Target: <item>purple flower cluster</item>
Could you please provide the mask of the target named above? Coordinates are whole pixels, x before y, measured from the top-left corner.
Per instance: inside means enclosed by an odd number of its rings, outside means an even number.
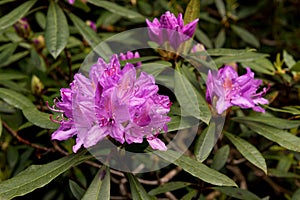
[[[165,42],[169,42],[171,47],[175,50],[180,46],[180,44],[189,39],[193,36],[194,33],[197,26],[198,20],[199,19],[196,19],[190,23],[185,25],[184,24],[181,13],[179,13],[177,19],[174,14],[168,11],[166,13],[161,16],[159,21],[156,17],[152,22],[147,19],[146,18],[146,22],[149,28],[149,31],[148,31],[150,39],[162,46]]]
[[[90,147],[96,144],[107,136],[112,138],[121,143],[142,143],[145,138],[153,149],[163,150],[167,149],[165,145],[157,136],[162,131],[167,132],[167,123],[171,119],[166,115],[170,110],[171,103],[168,97],[158,94],[158,88],[153,77],[142,71],[140,76],[136,78],[136,69],[132,64],[128,63],[121,70],[118,55],[111,56],[110,63],[105,63],[103,59],[99,58],[96,64],[92,65],[88,78],[78,72],[74,77],[74,81],[70,84],[70,88],[61,88],[61,100],[55,100],[55,107],[51,107],[53,111],[61,112],[62,116],[58,121],[60,125],[59,129],[52,134],[52,139],[61,140],[65,140],[76,135],[76,145],[72,148],[75,153],[82,145],[86,148]]]
[[[139,52],[136,52],[134,53],[130,51],[129,50],[126,54],[120,53],[119,58],[120,60],[124,61],[137,58],[140,58]],[[133,65],[137,68],[140,68],[142,63],[140,62],[138,62],[135,64]]]
[[[254,73],[250,69],[246,67],[247,73],[239,77],[238,74],[233,68],[229,66],[225,66],[224,68],[220,68],[218,72],[214,71],[213,72],[209,71],[208,74],[206,84],[207,85],[206,96],[208,103],[213,104],[214,100],[214,97],[216,97],[216,109],[218,114],[222,114],[226,109],[232,106],[238,106],[242,108],[251,108],[255,111],[260,112],[264,112],[264,109],[257,105],[260,104],[268,104],[268,100],[262,97],[266,92],[268,88],[263,88],[263,91],[256,93],[262,81],[254,78]]]

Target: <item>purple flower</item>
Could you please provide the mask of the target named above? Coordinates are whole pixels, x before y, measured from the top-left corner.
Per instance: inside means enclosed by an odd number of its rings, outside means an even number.
[[[134,52],[128,51],[126,54],[120,53],[119,58],[120,60],[125,61],[130,59],[139,58],[140,58],[140,56],[138,52],[132,53]],[[138,62],[135,64],[133,65],[137,68],[140,68],[142,63],[140,62]]]
[[[69,4],[74,4],[75,0],[68,0]]]
[[[95,22],[88,20],[87,19],[86,24],[90,27],[96,32],[97,32],[97,27]]]
[[[61,140],[65,140],[76,135],[76,145],[72,148],[75,153],[82,145],[86,148],[93,146],[108,136],[123,144],[125,141],[129,144],[134,143],[142,143],[145,138],[153,149],[166,150],[167,148],[163,142],[157,136],[162,131],[168,132],[166,123],[171,119],[166,115],[170,110],[171,103],[168,97],[157,94],[158,88],[152,76],[144,72],[138,77],[136,77],[136,69],[132,64],[128,63],[121,70],[117,55],[113,55],[109,63],[105,63],[103,59],[99,58],[96,64],[92,65],[88,78],[78,73],[74,77],[74,81],[70,84],[70,88],[61,88],[61,99],[54,102],[55,106],[49,109],[53,111],[62,113],[61,117],[54,121],[61,124],[60,128],[52,134],[52,139]]]
[[[247,73],[239,77],[235,70],[229,66],[225,66],[224,68],[220,68],[218,72],[214,71],[213,72],[209,71],[208,74],[206,83],[207,85],[206,95],[206,99],[210,104],[214,104],[216,98],[216,109],[219,114],[223,113],[226,109],[232,106],[238,106],[242,108],[251,108],[255,111],[260,112],[264,112],[264,109],[257,105],[260,104],[268,104],[268,100],[262,97],[266,92],[268,88],[263,88],[263,91],[256,93],[256,92],[263,81],[254,78],[254,73],[250,69],[246,67]]]
[[[147,18],[146,22],[149,28],[149,31],[148,31],[150,39],[154,41],[160,45],[162,45],[167,41],[169,42],[172,48],[176,50],[179,46],[180,44],[189,39],[193,36],[194,33],[197,26],[198,20],[199,19],[196,19],[190,23],[185,25],[184,24],[181,13],[179,13],[177,19],[174,14],[169,11],[166,12],[166,13],[161,16],[159,21],[156,17],[151,23]]]

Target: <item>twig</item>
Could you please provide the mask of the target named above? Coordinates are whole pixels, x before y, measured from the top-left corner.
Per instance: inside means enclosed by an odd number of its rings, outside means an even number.
[[[29,141],[25,139],[18,135],[17,131],[13,130],[6,122],[2,121],[3,127],[9,131],[7,132],[9,132],[20,142],[32,147],[36,149],[41,150],[48,152],[55,152],[55,149],[51,148],[48,148],[43,146],[37,145],[39,144],[32,143]]]

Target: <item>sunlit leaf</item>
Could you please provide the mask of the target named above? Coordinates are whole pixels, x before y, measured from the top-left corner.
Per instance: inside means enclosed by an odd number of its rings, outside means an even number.
[[[167,152],[159,151],[152,152],[167,161],[171,162],[176,165],[182,168],[187,172],[196,177],[206,182],[214,185],[225,186],[237,186],[236,183],[225,175],[213,169],[212,169],[200,162],[192,159],[186,156],[184,156],[177,152],[170,150],[165,151]]]
[[[16,8],[9,13],[5,15],[0,18],[0,30],[2,30],[13,25],[15,23],[27,13],[34,4],[35,4],[36,0],[31,0],[27,1]]]
[[[225,132],[225,136],[229,139],[242,155],[251,163],[259,168],[267,174],[267,168],[265,160],[261,153],[258,151],[256,147],[249,143],[245,140],[227,132]]]
[[[259,42],[255,36],[247,30],[241,27],[235,25],[231,25],[232,30],[245,42],[257,48],[259,48],[260,45]]]
[[[70,168],[79,164],[88,158],[83,156],[87,151],[83,151],[72,155],[66,156],[62,158],[43,165],[33,165],[28,168],[20,173],[16,176],[10,179],[0,182],[0,199],[11,199],[15,197],[24,195],[29,193],[36,189],[44,186],[61,174],[66,171]]]
[[[47,14],[46,26],[45,35],[45,40],[46,46],[51,55],[55,58],[58,56],[65,47],[67,43],[69,35],[69,30],[67,20],[62,10],[57,3],[55,3],[51,1]]]
[[[293,57],[293,56],[289,54],[286,50],[283,50],[283,59],[285,63],[288,67],[290,70],[296,63],[296,62]]]
[[[96,175],[92,182],[88,188],[82,199],[83,200],[91,200],[89,199],[98,200],[109,200],[110,198],[110,168],[106,166],[104,164]]]
[[[129,182],[130,186],[131,196],[132,194],[131,198],[135,200],[154,200],[155,198],[151,196],[147,193],[143,187],[137,179],[133,174],[127,173],[126,176]]]
[[[260,198],[251,192],[250,191],[239,188],[225,187],[213,187],[213,189],[220,191],[222,193],[235,198],[245,200],[261,200],[261,198]]]

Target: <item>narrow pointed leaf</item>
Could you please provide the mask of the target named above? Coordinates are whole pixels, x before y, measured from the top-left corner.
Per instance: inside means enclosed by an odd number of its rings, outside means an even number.
[[[300,152],[300,145],[299,147],[300,142],[300,138],[284,130],[279,129],[274,127],[258,123],[246,121],[245,122],[241,122],[243,123],[255,132],[268,139],[277,143],[283,147],[287,149],[295,151]]]
[[[132,10],[119,5],[115,3],[109,1],[97,0],[88,0],[88,2],[102,8],[106,9],[111,12],[127,18],[132,19],[137,18],[144,19],[144,17],[140,14]]]
[[[75,15],[71,13],[68,14],[73,23],[78,30],[91,47],[96,47],[101,41],[97,34],[87,25],[79,18]]]
[[[247,30],[238,26],[234,25],[231,25],[232,30],[245,42],[257,48],[260,46],[259,42],[255,36]]]
[[[59,126],[59,124],[55,123],[50,120],[50,114],[42,112],[34,108],[29,107],[27,108],[22,109],[22,111],[27,120],[37,126],[42,127],[40,128],[51,129],[57,129]]]
[[[227,132],[225,132],[225,136],[229,139],[242,155],[250,162],[254,165],[259,168],[266,174],[267,174],[267,168],[265,160],[261,153],[258,151],[256,147],[249,143],[245,140]]]
[[[228,158],[230,152],[230,148],[229,145],[225,145],[219,149],[216,153],[213,158],[213,163],[212,161],[211,167],[212,169],[219,170],[225,165]]]
[[[34,4],[35,4],[36,0],[30,0],[28,1],[27,1],[16,8],[9,13],[5,15],[0,18],[0,30],[2,30],[13,25],[14,24],[20,19],[24,16],[26,15],[26,14]]]
[[[213,189],[220,191],[222,193],[235,198],[245,200],[261,200],[261,198],[260,198],[251,192],[250,191],[239,188],[225,187],[213,187]]]
[[[155,198],[151,196],[147,193],[143,187],[137,179],[133,174],[127,173],[126,176],[129,182],[130,186],[131,196],[132,194],[131,198],[135,200],[151,200],[155,199]]]
[[[35,109],[35,105],[26,97],[23,95],[12,90],[7,89],[3,88],[0,88],[0,98],[4,100],[7,103],[15,107],[15,108],[24,109],[28,107]]]
[[[212,43],[210,39],[202,30],[198,29],[197,29],[195,33],[195,37],[207,48],[211,48],[213,47]]]
[[[0,81],[13,80],[21,79],[25,79],[28,78],[25,74],[12,72],[1,72],[0,77]]]
[[[44,186],[61,174],[66,171],[70,168],[79,164],[85,160],[84,153],[85,155],[86,151],[82,151],[79,153],[70,155],[44,165],[33,165],[28,168],[14,177],[10,179],[0,182],[0,199],[11,199],[15,197],[24,195],[29,193],[36,189]]]
[[[195,155],[198,161],[203,162],[209,155],[215,144],[216,139],[214,138],[216,129],[215,124],[216,123],[210,123],[210,125],[202,132],[197,141],[195,147]]]
[[[166,152],[158,151],[152,152],[154,153],[165,160],[174,164],[180,167],[187,172],[196,177],[206,182],[214,185],[223,186],[237,186],[235,182],[231,179],[225,175],[215,170],[210,168],[204,164],[200,162],[186,156],[181,156],[183,155],[179,153],[171,150],[167,150]]]
[[[87,190],[82,199],[83,200],[91,200],[89,199],[98,200],[109,200],[110,198],[110,168],[106,166],[104,164],[96,175],[94,179]]]
[[[55,58],[58,56],[65,47],[67,43],[69,36],[69,30],[67,20],[62,10],[56,2],[55,4],[52,0],[48,9],[46,22],[45,39],[46,46],[51,55]]]
[[[18,45],[18,43],[12,43],[8,45],[7,44],[4,50],[0,53],[0,63],[2,63],[6,61],[7,59],[8,58],[14,53]]]
[[[74,180],[73,182],[70,178],[69,183],[69,187],[73,195],[77,200],[81,200],[83,195],[85,191],[82,187],[80,187]]]
[[[215,39],[214,44],[215,42],[215,47],[218,48],[220,48],[224,45],[226,38],[225,30],[222,28]]]
[[[3,128],[2,124],[1,115],[0,116],[0,136],[1,138]]]
[[[300,120],[290,120],[273,117],[265,116],[248,116],[246,117],[237,117],[231,118],[235,121],[243,123],[242,122],[244,121],[257,122],[265,124],[271,126],[281,129],[288,129],[295,128],[299,126],[300,126]]]
[[[223,1],[224,0],[215,0],[215,3],[218,11],[222,18],[226,16],[226,10],[225,5]]]
[[[172,181],[174,182],[169,182],[159,186],[158,187],[153,189],[150,191],[149,192],[150,195],[154,195],[161,194],[166,192],[173,191],[179,189],[184,188],[190,185],[191,183],[184,182],[180,181]]]

